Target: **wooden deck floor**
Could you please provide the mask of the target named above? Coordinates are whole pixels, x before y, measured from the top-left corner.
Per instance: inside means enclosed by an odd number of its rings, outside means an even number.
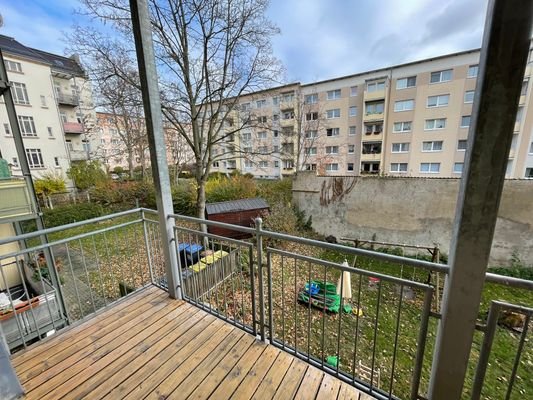
[[[366,399],[372,399],[354,388],[274,347],[258,341],[254,337],[187,303],[170,299],[166,293],[151,286],[84,323],[64,331],[14,356],[13,364],[29,399],[159,399],[230,399]]]

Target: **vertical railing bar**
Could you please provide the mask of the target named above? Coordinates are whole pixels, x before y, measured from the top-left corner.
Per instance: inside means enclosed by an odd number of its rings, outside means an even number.
[[[311,298],[309,297],[308,305],[307,310],[308,308],[308,320],[307,341],[308,347],[307,352],[307,360],[309,361],[310,360],[311,348],[310,350],[311,344]],[[311,271],[311,263],[312,262],[308,261],[308,284],[310,288],[312,278]],[[307,294],[310,296],[310,293]],[[305,291],[305,286],[304,289]]]
[[[236,251],[235,258],[237,266],[239,272],[241,292],[241,308],[243,325],[244,325],[246,313],[245,302],[245,286],[246,282],[244,274],[244,269],[242,263],[242,246],[236,246]],[[234,274],[233,269],[231,263],[231,258],[229,259],[230,267],[230,278],[233,279]]]
[[[81,299],[79,293],[79,292],[76,281],[77,279],[75,276],[73,269],[71,256],[70,253],[69,244],[67,241],[66,246],[67,260],[68,260],[72,277],[74,287],[76,295],[76,297],[78,301],[78,305],[80,313],[80,319],[84,317],[85,315],[82,309]]]
[[[381,298],[382,284],[382,280],[379,280],[378,284],[378,288],[376,308],[376,316],[374,324],[374,332],[373,345],[372,356],[371,367],[370,388],[370,392],[374,391],[373,390],[374,384],[374,377],[375,357],[376,353],[377,339],[379,319],[379,314]]]
[[[139,248],[139,243],[137,228],[134,224],[131,228],[133,230],[135,242],[134,246],[136,250],[137,260],[140,272],[141,282],[141,286],[144,286],[145,284],[143,269]]]
[[[94,299],[93,292],[91,285],[86,262],[85,257],[85,253],[83,249],[83,244],[79,238],[80,250],[83,262],[84,269],[87,280],[87,285],[89,289],[90,296],[92,305],[93,305],[93,312],[97,312],[96,307]]]
[[[118,246],[118,234],[116,230],[115,229],[113,237],[115,238],[114,243],[115,254],[113,258],[118,259],[118,253],[119,255]],[[120,271],[121,279],[123,285],[125,285],[127,284],[124,276],[124,273],[122,265],[117,263],[118,266]],[[123,293],[120,293],[120,286],[119,288],[119,293],[120,295]],[[126,287],[124,287],[124,290],[126,290]]]
[[[31,314],[37,330],[38,336],[41,337],[41,335],[39,325],[35,316],[34,307],[34,305],[31,299],[28,288],[27,287],[26,282],[22,268],[19,262],[19,258],[17,255],[15,258],[15,264],[17,268],[17,270],[20,276],[24,291],[28,299],[28,304],[30,308]],[[4,277],[3,280],[6,284],[6,288],[8,288],[8,286],[7,282]],[[67,313],[67,317],[70,321],[70,318]],[[66,307],[65,310],[66,312]]]
[[[106,232],[103,232],[104,241],[105,245],[105,249],[106,257],[110,270],[111,279],[113,286],[116,291],[117,285],[115,271],[113,267],[113,262],[111,261],[111,257],[110,255],[108,242]]]
[[[135,280],[135,276],[133,272],[133,268],[131,268],[128,264],[128,271],[130,276],[131,282],[131,286],[134,290],[136,287]],[[125,230],[121,231],[122,241],[122,243],[128,243],[127,238],[124,231]],[[122,253],[117,253],[117,256],[120,258],[118,259],[122,258],[120,257]],[[126,248],[124,250],[126,252],[129,250]]]
[[[396,328],[394,344],[393,353],[393,358],[392,362],[390,382],[389,389],[389,399],[392,399],[392,394],[394,378],[395,367],[397,351],[399,333],[400,327],[401,313],[401,309],[403,298],[403,293],[404,287],[403,283],[400,287],[400,294],[398,303],[398,307],[396,323]]]
[[[321,347],[321,364],[322,368],[324,368],[325,356],[325,319],[326,309],[325,305],[326,297],[325,298],[326,291],[325,291],[327,279],[327,268],[328,267],[324,266],[324,278],[323,282],[324,286],[324,303],[322,307],[322,316]],[[311,298],[310,296],[310,300],[311,302]]]
[[[419,396],[418,393],[420,382],[424,357],[427,335],[429,319],[433,295],[433,288],[429,285],[425,291],[424,304],[421,316],[421,323],[418,340],[417,347],[414,370],[413,373],[413,383],[412,383],[410,399],[413,400],[418,400]]]
[[[46,290],[42,275],[40,266],[36,257],[36,253],[33,256],[36,264],[41,284],[46,301],[47,308],[51,319],[52,325],[54,330],[57,330],[54,317],[50,308],[50,305],[48,299],[48,293]],[[57,293],[54,289],[54,294]]]
[[[340,274],[341,274],[340,295],[340,302],[339,317],[337,344],[337,355],[336,372],[337,377],[339,373],[340,357],[341,325],[342,316],[343,312],[343,303],[344,299],[343,295],[344,283],[344,273],[341,269]]]
[[[145,247],[146,252],[150,278],[152,284],[155,284],[154,277],[152,261],[151,252],[149,245],[147,234],[147,222],[146,222],[144,210],[141,210],[141,214]],[[176,228],[174,225],[174,237],[176,238],[175,243],[176,250],[177,250],[178,244],[177,236],[176,232]],[[178,266],[179,264],[179,258],[178,260]],[[181,267],[180,270],[181,273]]]
[[[281,311],[282,319],[282,346],[284,350],[286,346],[285,339],[285,296],[284,275],[284,257],[285,256],[281,255],[281,280],[282,288],[281,286],[282,304],[282,313]]]
[[[271,344],[274,340],[274,333],[273,310],[273,296],[272,273],[272,258],[271,260],[272,254],[267,250],[267,273],[268,295],[268,302],[269,312],[268,316],[269,322],[269,337]]]
[[[103,282],[99,259],[98,255],[98,251],[97,251],[95,242],[94,235],[91,235],[91,237],[93,245],[94,253],[96,264],[97,269],[100,282],[100,285],[102,289],[102,297],[104,301],[104,307],[107,307],[107,303],[104,285]]]
[[[524,345],[528,330],[531,315],[528,313],[525,318],[524,325],[521,335],[519,344],[516,355],[515,360],[512,371],[509,381],[508,387],[505,399],[509,400],[511,395],[514,384],[516,377],[517,372]]]
[[[357,299],[356,322],[355,331],[354,346],[353,369],[353,376],[352,383],[356,382],[355,381],[356,362],[357,350],[358,339],[359,327],[359,323],[360,309],[361,311],[360,305],[362,286],[362,281],[363,277],[360,273],[359,276],[358,295]]]
[[[7,284],[8,280],[7,281],[4,271],[4,267],[7,265],[2,265],[2,260],[0,260],[0,272],[3,280],[6,284],[6,289],[11,307],[12,309],[13,315],[17,324],[17,327],[19,331],[21,340],[24,347],[26,348],[27,346],[25,338],[25,330],[24,330],[20,320],[21,316],[17,313],[9,285]],[[29,297],[29,293],[27,293],[28,299]]]
[[[262,253],[263,251],[262,246],[263,248],[262,225],[262,218],[256,218],[255,221],[256,231],[257,253],[257,260],[259,279],[259,296],[260,318],[260,324],[261,340],[265,342],[265,306],[264,299],[263,264]]]
[[[297,331],[297,260],[298,259],[294,258],[294,309],[294,349],[297,355],[298,351],[297,344],[297,337],[298,336]]]
[[[253,255],[253,247],[248,247],[248,256],[250,272],[251,296],[252,317],[253,333],[255,337],[257,334],[257,313],[256,304],[255,281],[255,271]]]
[[[233,277],[230,281],[232,293],[233,309],[233,317],[235,325],[237,322],[237,317],[236,312],[237,308],[236,306],[238,303],[237,297],[235,294],[235,285],[236,283]],[[226,286],[226,281],[224,278],[224,271],[222,271],[222,276],[224,288],[224,296],[226,296],[226,291],[225,284]],[[231,259],[231,243],[229,246],[230,249],[228,255]],[[222,264],[224,260],[222,257],[221,259],[220,266],[221,264],[223,270],[223,266]],[[221,244],[220,240],[218,244]],[[226,315],[227,313],[227,308],[226,310]],[[221,248],[222,250],[222,245]]]

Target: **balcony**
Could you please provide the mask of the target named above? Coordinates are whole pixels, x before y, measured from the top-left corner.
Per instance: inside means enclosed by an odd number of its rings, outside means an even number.
[[[156,211],[137,209],[46,230],[52,241],[46,247],[52,251],[57,266],[49,267],[63,279],[57,295],[64,299],[64,314],[69,323],[80,322],[65,330],[61,324],[40,327],[40,335],[28,341],[15,322],[29,321],[50,309],[27,292],[28,305],[3,315],[2,323],[12,320],[8,344],[13,351],[12,364],[26,392],[26,399],[82,398],[325,398],[384,399],[425,398],[436,330],[440,317],[441,289],[450,268],[443,264],[266,231],[259,227],[245,227],[204,220],[206,224],[248,234],[249,240],[228,239],[193,228],[201,220],[174,214],[172,250],[178,252],[183,300],[175,300],[168,297],[166,272]],[[476,390],[491,381],[504,382],[494,394],[494,398],[510,389],[526,397],[531,393],[529,369],[522,369],[519,381],[509,378],[514,360],[526,354],[527,325],[519,335],[500,330],[498,315],[509,310],[528,319],[533,315],[530,299],[533,288],[530,281],[487,274],[491,287],[511,287],[516,297],[528,302],[519,306],[499,301],[491,301],[488,321],[479,324],[472,360],[477,378],[466,383],[467,390]],[[333,260],[353,259],[356,255],[387,266],[387,274],[345,265]],[[502,334],[512,350],[498,355],[498,362],[487,364],[495,331]],[[42,247],[28,247],[17,252],[18,263],[35,259]],[[36,279],[47,283],[44,266],[35,270]],[[0,245],[20,240],[14,237],[0,240]],[[42,233],[37,232],[24,236],[31,241]],[[342,288],[343,296],[335,295],[334,286]],[[52,336],[40,343],[39,337]],[[318,281],[330,282],[321,287]],[[328,252],[327,261],[320,256]]]
[[[81,123],[75,122],[63,122],[63,127],[65,134],[82,134],[83,132],[83,126]]]
[[[88,160],[88,156],[86,151],[84,150],[69,150],[70,159],[73,161],[81,161]]]
[[[25,179],[19,179],[11,178],[9,179],[0,179],[0,223],[4,220],[18,220],[27,218],[35,214],[36,210],[35,204],[32,202],[27,182]]]
[[[76,95],[69,95],[58,93],[56,96],[58,103],[58,104],[68,106],[77,107],[79,104],[79,97]]]
[[[364,122],[375,121],[380,121],[384,120],[384,113],[382,112],[368,112],[364,114],[363,119]]]
[[[364,101],[368,101],[379,100],[385,99],[386,95],[386,93],[385,89],[381,90],[371,91],[365,90],[364,93]]]
[[[361,156],[361,161],[380,161],[381,159],[381,153],[366,153],[368,154],[362,153]]]

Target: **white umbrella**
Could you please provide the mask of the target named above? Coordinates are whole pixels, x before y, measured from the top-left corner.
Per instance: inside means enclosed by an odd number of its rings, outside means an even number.
[[[347,299],[352,299],[351,277],[351,273],[348,271],[343,271],[341,276],[339,278],[337,286],[337,294],[342,296],[342,298]],[[342,265],[344,267],[350,267],[345,259]]]

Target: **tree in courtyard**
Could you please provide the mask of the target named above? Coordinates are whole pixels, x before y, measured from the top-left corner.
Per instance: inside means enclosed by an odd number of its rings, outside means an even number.
[[[93,160],[89,161],[85,161],[73,162],[70,169],[67,171],[67,175],[74,183],[77,189],[82,190],[86,190],[94,186],[99,183],[104,182],[108,179],[107,175],[102,168],[101,163],[97,160]]]

